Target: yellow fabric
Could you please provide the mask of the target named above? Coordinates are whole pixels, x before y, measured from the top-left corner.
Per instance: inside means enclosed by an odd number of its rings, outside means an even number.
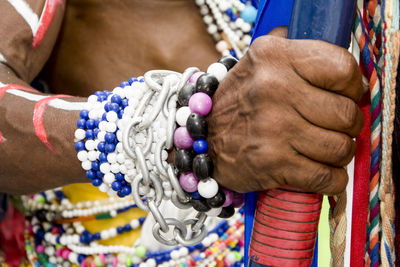
[[[318,266],[330,266],[331,257],[330,246],[330,238],[329,215],[329,204],[328,197],[324,195],[322,206],[318,230]]]
[[[147,213],[137,208],[118,214],[115,218],[109,219],[95,220],[91,221],[83,222],[84,227],[91,233],[98,232],[108,228],[120,226],[124,225],[129,222],[133,219],[143,217]],[[107,194],[101,192],[90,184],[74,184],[63,187],[62,190],[66,197],[73,203],[84,201],[89,201],[100,200],[108,198]],[[100,244],[107,245],[119,245],[132,246],[139,236],[140,234],[140,228],[126,233],[120,234],[113,238],[106,240],[99,241]]]

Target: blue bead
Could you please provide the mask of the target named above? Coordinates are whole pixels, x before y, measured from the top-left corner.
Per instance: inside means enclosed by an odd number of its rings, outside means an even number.
[[[141,82],[144,82],[144,78],[141,78],[137,81]]]
[[[105,113],[107,112],[103,113],[102,117],[102,121],[107,121],[106,116],[107,113]]]
[[[102,171],[97,171],[96,174],[97,178],[102,179],[104,177],[104,173],[100,172]]]
[[[121,190],[117,192],[118,197],[122,198],[126,196],[123,194],[122,190]]]
[[[105,152],[105,147],[106,143],[104,142],[99,142],[98,147],[97,147],[100,152]]]
[[[100,131],[98,128],[94,128],[96,129],[93,129],[93,133],[95,138],[97,138],[98,134]]]
[[[87,130],[86,131],[86,139],[94,139],[94,134],[93,130],[89,130],[91,129]]]
[[[101,91],[96,91],[94,94],[94,95],[99,96],[103,95],[104,93]]]
[[[124,175],[121,173],[116,173],[115,175],[115,179],[119,181],[123,181],[124,179]]]
[[[56,241],[59,245],[60,243],[61,236],[57,236]]]
[[[197,244],[195,245],[195,249],[202,249],[203,247],[202,243]]]
[[[97,232],[92,235],[93,240],[100,240],[101,238],[101,236],[99,232]]]
[[[124,112],[125,111],[121,109],[118,113],[118,118],[121,119],[122,119]]]
[[[110,111],[111,107],[111,103],[109,102],[107,102],[104,106],[105,111],[108,112]]]
[[[52,263],[48,262],[47,262],[45,266],[46,267],[56,267],[56,265]]]
[[[125,81],[124,81],[120,83],[120,87],[123,88],[126,86],[129,86],[131,84],[129,82]]]
[[[119,95],[115,94],[111,97],[111,102],[114,103],[118,104],[118,105],[120,104],[122,99]]]
[[[193,144],[193,148],[196,153],[201,154],[206,153],[208,149],[208,144],[206,140],[201,138],[196,140],[195,140]]]
[[[105,135],[105,141],[108,143],[114,143],[116,138],[115,134],[114,133],[110,133],[108,131]]]
[[[161,264],[163,262],[163,258],[165,257],[161,256],[158,256],[154,258],[156,259],[155,260],[157,264]]]
[[[124,195],[126,196],[130,194],[131,192],[131,186],[127,185],[125,186],[123,186],[122,190],[121,190]]]
[[[96,176],[96,172],[93,170],[89,170],[87,171],[86,172],[86,177],[90,179],[94,179],[98,176]]]
[[[106,144],[105,146],[105,150],[107,153],[111,153],[115,151],[115,147],[117,147],[113,144]]]
[[[100,120],[95,120],[95,126],[97,129],[100,122]]]
[[[111,186],[114,191],[117,191],[121,190],[122,187],[120,182],[118,181],[114,181]]]
[[[82,254],[79,254],[78,258],[78,262],[81,263],[82,263],[82,260],[83,262],[86,258],[86,256]]]
[[[125,224],[123,227],[124,231],[127,232],[131,230],[132,230],[132,228],[130,224]]]
[[[85,120],[89,119],[89,111],[87,110],[81,110],[80,115],[80,117],[83,119],[87,119]]]
[[[256,21],[257,15],[257,9],[251,5],[246,5],[245,7],[240,13],[241,18],[246,22],[252,24]]]
[[[111,103],[110,108],[110,110],[117,112],[118,112],[120,108],[119,104],[115,103]]]
[[[194,199],[200,199],[203,197],[197,192],[199,191],[194,191],[196,192],[191,193],[191,197]]]
[[[108,161],[107,158],[107,154],[105,153],[100,153],[99,158],[100,163],[103,163]]]
[[[137,78],[133,77],[131,77],[128,81],[131,86],[134,82],[138,81]]]
[[[100,166],[99,161],[95,160],[97,161],[93,161],[91,167],[92,165],[92,169],[95,171],[99,171],[99,164]]]
[[[92,179],[92,185],[96,186],[97,187],[101,185],[102,184],[102,180],[98,178],[94,178],[96,179]]]
[[[122,100],[121,103],[122,108],[126,108],[129,104],[129,100],[125,98],[125,99]]]
[[[90,119],[86,121],[86,128],[90,129],[94,129],[95,127],[95,120],[91,119]]]
[[[75,143],[75,147],[76,151],[81,151],[85,149],[85,143],[83,141],[79,141]]]
[[[79,119],[77,122],[77,128],[81,129],[85,129],[86,125],[86,120],[84,119]]]
[[[118,234],[122,234],[124,230],[123,227],[119,226],[117,228],[117,232]]]
[[[143,224],[145,220],[145,217],[141,217],[137,220],[139,220],[139,224]]]

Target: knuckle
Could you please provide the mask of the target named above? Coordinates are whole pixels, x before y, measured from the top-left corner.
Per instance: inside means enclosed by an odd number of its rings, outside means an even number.
[[[339,143],[336,148],[336,155],[338,159],[338,164],[341,165],[347,164],[350,159],[352,158],[353,150],[353,140],[350,138],[346,136],[342,136],[340,139]]]
[[[354,80],[354,77],[358,75],[359,71],[357,63],[355,59],[347,50],[343,49],[341,49],[339,53],[339,57],[338,64],[339,65],[337,75],[338,73],[338,79],[342,80],[344,83],[348,83]]]
[[[345,98],[342,102],[339,109],[340,110],[340,114],[339,119],[340,117],[344,129],[350,129],[354,127],[357,123],[357,119],[358,107],[353,101],[348,98]]]
[[[322,191],[330,185],[332,180],[332,172],[329,168],[322,166],[320,166],[313,172],[310,178],[309,183],[309,187],[311,191],[318,192]]]

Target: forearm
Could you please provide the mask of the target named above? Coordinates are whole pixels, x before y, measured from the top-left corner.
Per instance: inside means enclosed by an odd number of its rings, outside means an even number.
[[[15,194],[25,194],[76,182],[86,182],[85,175],[76,156],[74,148],[74,132],[80,109],[82,105],[75,102],[85,102],[86,98],[53,96],[59,100],[50,100],[51,95],[45,95],[38,92],[29,92],[19,89],[4,89],[13,87],[8,85],[17,85],[32,89],[24,82],[16,77],[4,64],[0,69],[0,81],[4,84],[0,84],[0,130],[1,134],[0,145],[0,152],[2,160],[0,162],[0,191]]]

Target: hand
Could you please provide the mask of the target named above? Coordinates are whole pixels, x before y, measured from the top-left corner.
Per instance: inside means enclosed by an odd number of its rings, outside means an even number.
[[[356,145],[352,138],[359,134],[363,125],[363,115],[356,103],[364,93],[361,83],[361,73],[354,58],[347,50],[321,41],[307,40],[289,40],[277,37],[268,36],[257,39],[247,53],[228,74],[219,87],[213,98],[214,107],[209,119],[209,134],[210,154],[215,164],[214,177],[224,186],[240,192],[259,191],[287,185],[302,189],[306,191],[328,194],[336,194],[344,190],[348,179],[347,173],[344,168],[351,160],[355,153]]]

